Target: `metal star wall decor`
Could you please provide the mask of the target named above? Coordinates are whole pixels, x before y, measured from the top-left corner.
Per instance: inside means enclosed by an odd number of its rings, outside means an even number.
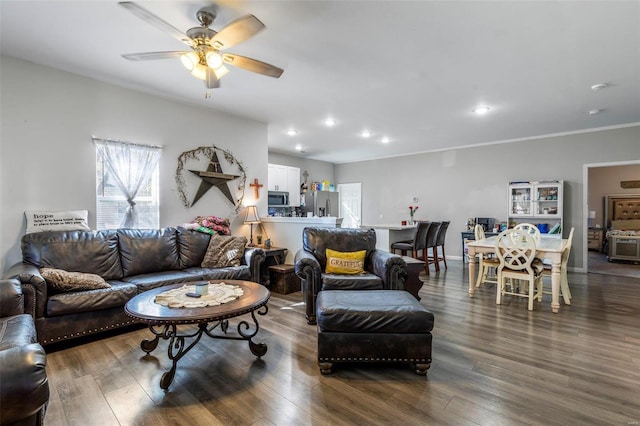
[[[194,174],[202,179],[202,181],[194,198],[191,204],[192,207],[212,186],[216,186],[226,197],[233,205],[235,202],[228,186],[228,182],[239,177],[239,175],[224,174],[223,172],[216,153],[214,152],[210,162],[206,171],[189,170]]]
[[[246,174],[243,165],[232,155],[230,151],[214,146],[208,147],[200,147],[190,151],[183,152],[178,159],[178,166],[176,172],[176,181],[180,197],[184,206],[188,208],[192,206],[205,194],[213,187],[218,188],[222,193],[235,207],[236,213],[242,207],[246,178]],[[201,179],[200,184],[192,202],[189,202],[184,179],[183,172],[185,168],[185,162],[189,160],[201,161],[203,156],[209,159],[208,167],[205,171],[188,169],[189,171]],[[218,158],[218,152],[222,153],[225,159],[229,164],[237,167],[239,174],[232,174],[224,172]],[[235,189],[236,197],[234,198],[234,188],[228,185],[234,181],[238,181]]]

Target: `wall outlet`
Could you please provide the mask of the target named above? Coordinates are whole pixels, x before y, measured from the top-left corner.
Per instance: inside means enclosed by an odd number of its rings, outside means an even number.
[[[414,197],[416,196],[412,197],[412,203],[418,203],[419,201],[418,197]]]

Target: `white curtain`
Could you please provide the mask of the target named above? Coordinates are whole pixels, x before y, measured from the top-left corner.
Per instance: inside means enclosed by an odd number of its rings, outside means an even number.
[[[104,161],[105,169],[110,173],[117,188],[126,199],[128,206],[120,224],[120,228],[136,228],[138,224],[137,212],[135,208],[135,199],[138,192],[145,182],[151,178],[160,157],[161,151],[160,147],[141,145],[120,141],[105,140],[93,138],[98,154]]]

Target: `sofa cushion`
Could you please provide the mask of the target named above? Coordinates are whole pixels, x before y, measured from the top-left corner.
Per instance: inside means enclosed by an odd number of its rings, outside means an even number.
[[[129,283],[114,281],[110,281],[110,288],[91,290],[76,292],[69,292],[52,295],[47,299],[47,316],[57,316],[74,313],[100,310],[114,307],[123,306],[138,293],[137,287]]]
[[[322,291],[318,294],[316,302],[317,310],[317,324],[319,329],[323,331],[357,333],[429,333],[433,328],[434,316],[409,293],[405,291],[399,290],[357,291]]]
[[[246,237],[239,237],[216,235],[212,235],[205,255],[203,260],[201,266],[205,268],[221,268],[231,266],[239,266],[244,253],[247,242]]]
[[[103,288],[109,288],[110,286],[103,278],[95,274],[76,272],[69,272],[61,269],[47,268],[42,268],[40,271],[41,275],[46,279],[49,286],[55,290],[64,292],[69,291],[76,291],[89,290]]]
[[[180,227],[177,227],[177,238],[179,257],[181,269],[183,269],[200,266],[203,260],[209,244],[210,236],[211,235],[200,232]]]
[[[374,274],[370,273],[365,273],[358,275],[328,274],[322,274],[322,290],[383,290],[383,282],[381,278]]]
[[[51,231],[27,234],[22,238],[21,247],[24,261],[40,268],[44,267],[98,274],[106,280],[118,279],[122,277],[123,273],[118,250],[118,237],[115,231],[105,230],[101,231]]]
[[[153,289],[162,286],[179,283],[183,283],[201,280],[201,274],[188,271],[176,270],[144,274],[142,274],[123,278],[123,281],[134,284],[138,287],[138,291],[141,292]]]
[[[13,316],[0,318],[0,351],[2,351],[10,348],[22,346],[37,342],[36,330],[33,319],[30,314],[21,314]]]
[[[353,252],[341,252],[326,248],[326,255],[327,260],[326,271],[327,274],[339,274],[352,275],[364,273],[364,262],[366,254],[366,250],[362,250]]]
[[[158,229],[149,230],[139,229],[121,229],[117,230],[121,260],[124,276],[131,276],[155,272],[180,269],[180,264],[178,256],[177,241],[177,232],[175,228]]]
[[[247,281],[251,280],[251,274],[250,267],[246,265],[242,265],[238,266],[221,268],[191,268],[186,271],[197,271],[200,275],[202,280],[225,279],[247,280]]]

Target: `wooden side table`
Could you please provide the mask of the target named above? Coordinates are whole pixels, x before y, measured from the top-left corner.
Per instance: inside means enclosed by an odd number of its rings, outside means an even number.
[[[602,228],[589,228],[587,237],[588,239],[588,250],[595,250],[601,252],[603,247],[603,243],[604,229]]]
[[[425,266],[425,262],[419,259],[407,256],[401,256],[405,261],[407,265],[407,272],[408,274],[407,279],[404,284],[404,289],[415,297],[419,301],[421,299],[418,293],[423,286],[423,282],[419,278],[419,274],[424,270]]]
[[[269,268],[270,266],[284,264],[286,257],[287,253],[287,249],[285,248],[271,246],[270,248],[266,248],[263,246],[255,246],[263,249],[266,255],[266,259],[261,266],[260,271],[260,283],[268,287],[270,286],[270,277]]]

